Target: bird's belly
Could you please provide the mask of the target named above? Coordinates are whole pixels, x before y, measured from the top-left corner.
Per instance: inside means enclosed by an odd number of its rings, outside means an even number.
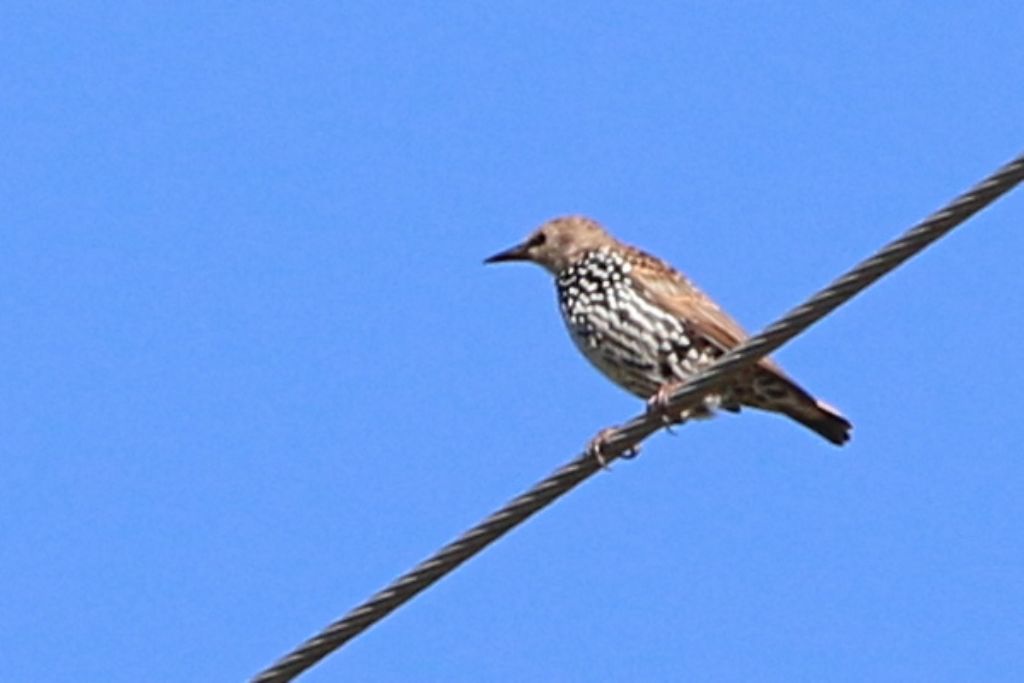
[[[563,316],[570,335],[583,355],[599,370],[614,383],[633,394],[645,399],[653,395],[666,380],[657,359],[657,339],[632,332],[627,328],[610,323],[610,312],[598,310],[587,313]]]
[[[563,319],[574,342],[588,360],[617,385],[642,398],[650,398],[664,383],[685,380],[714,360],[715,353],[706,345],[697,347],[697,341],[684,322],[638,298],[633,291],[618,291],[614,296],[582,298],[562,297]]]
[[[646,399],[653,395],[663,383],[655,370],[654,364],[638,359],[634,356],[623,354],[603,346],[593,338],[571,333],[572,338],[585,357],[599,370],[614,383],[638,397]]]

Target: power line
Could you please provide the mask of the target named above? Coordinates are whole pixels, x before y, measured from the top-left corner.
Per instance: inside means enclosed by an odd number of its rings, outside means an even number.
[[[705,395],[726,383],[733,374],[772,352],[1004,194],[1024,180],[1024,158],[1022,154],[949,204],[909,230],[758,334],[737,347],[675,391],[665,409],[672,412],[695,406]],[[289,681],[384,617],[510,530],[599,470],[601,466],[592,455],[582,454],[415,567],[252,679],[252,683],[281,683]],[[664,426],[658,417],[645,413],[616,428],[606,431],[602,455],[605,462],[613,461]]]

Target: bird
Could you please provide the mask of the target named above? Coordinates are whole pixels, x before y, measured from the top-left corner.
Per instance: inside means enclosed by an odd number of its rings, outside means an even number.
[[[835,408],[813,396],[786,375],[776,361],[764,356],[754,365],[738,373],[725,387],[704,399],[702,404],[675,415],[666,412],[668,398],[674,389],[749,337],[741,325],[682,273],[659,258],[615,238],[597,221],[581,215],[568,215],[546,221],[521,243],[487,258],[485,264],[522,261],[539,265],[554,277],[561,316],[574,343],[591,364],[615,384],[647,402],[647,409],[656,413],[669,425],[713,416],[719,409],[734,412],[749,407],[787,416],[838,446],[849,441],[852,424]]]

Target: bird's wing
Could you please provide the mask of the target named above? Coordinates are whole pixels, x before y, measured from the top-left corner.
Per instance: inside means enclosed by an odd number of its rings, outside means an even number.
[[[700,336],[724,351],[734,348],[749,336],[737,322],[679,272],[656,258],[635,249],[631,259],[633,280],[638,284],[640,294],[652,304],[685,321]],[[762,357],[756,365],[762,374],[782,383],[791,399],[796,402],[781,410],[819,433],[834,443],[840,445],[849,439],[851,424],[837,409],[809,394],[786,375],[782,369],[770,357]]]
[[[750,336],[740,324],[677,270],[661,260],[638,249],[632,249],[633,280],[640,285],[640,294],[650,302],[689,324],[698,335],[706,339],[724,352],[731,350]],[[784,377],[783,371],[771,358],[763,357],[758,364],[763,368]]]

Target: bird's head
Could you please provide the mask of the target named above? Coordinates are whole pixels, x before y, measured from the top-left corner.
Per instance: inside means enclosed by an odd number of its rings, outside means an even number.
[[[595,220],[580,216],[567,216],[553,219],[543,224],[528,237],[525,241],[518,245],[487,258],[484,262],[488,264],[511,261],[528,261],[538,264],[553,274],[559,273],[588,252],[615,241]]]

